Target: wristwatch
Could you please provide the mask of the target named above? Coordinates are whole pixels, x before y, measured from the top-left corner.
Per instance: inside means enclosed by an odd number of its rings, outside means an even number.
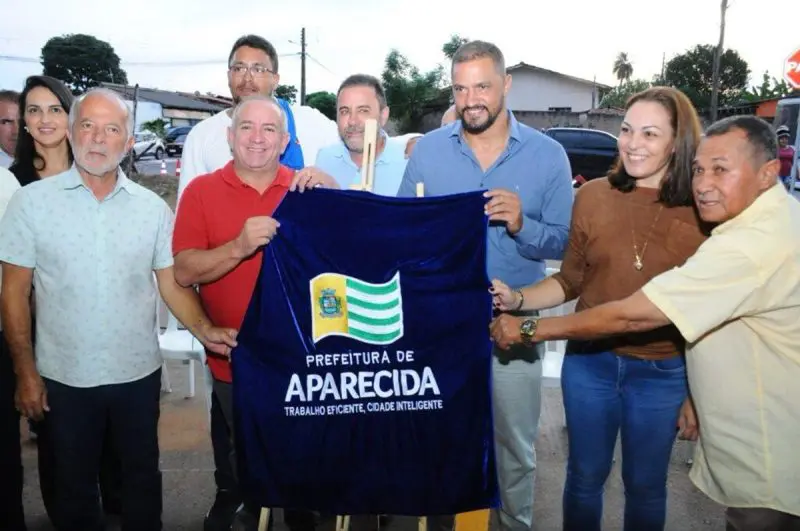
[[[520,326],[520,335],[522,343],[527,347],[529,347],[533,345],[539,319],[539,317],[531,317],[523,320]]]

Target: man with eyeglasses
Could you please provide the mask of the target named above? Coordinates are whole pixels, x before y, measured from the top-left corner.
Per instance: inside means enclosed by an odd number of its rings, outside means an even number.
[[[9,90],[2,90],[0,93],[0,167],[7,168],[11,165],[14,159],[18,131],[19,109],[18,103],[20,96],[18,92]]]
[[[233,108],[250,96],[271,96],[279,81],[277,52],[271,43],[259,36],[246,34],[235,42],[229,56],[228,82],[235,106],[199,123],[190,131],[185,143],[182,158],[182,173],[180,178],[178,194],[178,211],[181,198],[187,186],[194,178],[210,174],[226,166],[233,158],[228,138],[228,131],[232,124]],[[217,489],[215,500],[204,521],[204,531],[230,531],[238,509],[240,514],[235,518],[244,521],[250,517],[248,510],[241,506],[242,500],[230,457],[233,452],[228,424],[215,389],[212,393],[211,420],[211,438],[215,464],[214,476]],[[286,116],[289,140],[279,159],[281,165],[294,170],[302,169],[304,165],[302,151],[297,139],[293,115],[288,102],[275,98]],[[285,511],[285,520],[292,531],[308,531],[314,528],[315,522],[313,513],[300,511]],[[225,384],[232,383],[230,363],[212,363],[208,366],[215,381]]]
[[[271,96],[280,79],[278,72],[278,55],[273,45],[265,39],[256,35],[246,35],[239,38],[234,44],[229,55],[228,64],[228,82],[234,105],[238,104],[244,97],[255,95]],[[230,161],[232,157],[227,139],[227,131],[231,124],[231,108],[204,120],[193,127],[186,139],[181,160],[181,173],[178,192],[179,198],[190,181],[198,176],[210,173],[224,166]],[[285,100],[277,99],[288,118],[290,141],[280,158],[281,165],[297,170],[304,168],[303,152],[297,138],[294,118],[289,104]]]

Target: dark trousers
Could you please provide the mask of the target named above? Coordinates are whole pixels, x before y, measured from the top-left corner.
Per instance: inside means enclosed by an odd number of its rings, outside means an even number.
[[[102,531],[102,514],[99,503],[98,484],[104,445],[108,433],[115,454],[119,460],[121,479],[122,531],[161,531],[162,493],[161,475],[159,467],[158,429],[161,370],[134,382],[88,388],[75,388],[45,378],[50,409],[44,420],[51,445],[54,483],[54,506],[55,526],[58,531]]]
[[[215,379],[213,383],[212,408],[212,444],[214,448],[215,463],[217,470],[216,475],[219,487],[219,477],[228,479],[232,477],[236,482],[236,461],[233,422],[233,403],[232,384],[225,383]],[[310,511],[284,509],[284,520],[291,531],[313,531],[316,526],[316,515]],[[226,441],[214,440],[214,404],[217,404],[217,413],[225,423],[226,433],[228,437]],[[261,508],[247,506],[248,511],[258,516]],[[217,475],[221,467],[225,473],[221,476]],[[219,437],[222,432],[221,425],[217,427]],[[226,459],[228,463],[221,463]],[[270,528],[272,522],[270,517]],[[217,447],[217,443],[222,443]]]
[[[6,342],[0,332],[0,531],[25,531],[22,500],[23,474],[21,458],[20,433],[20,417],[15,407],[14,397],[15,389],[15,377],[12,363]]]
[[[784,513],[776,510],[763,508],[729,508],[726,512],[726,518],[727,522],[726,531],[800,531],[800,516]]]

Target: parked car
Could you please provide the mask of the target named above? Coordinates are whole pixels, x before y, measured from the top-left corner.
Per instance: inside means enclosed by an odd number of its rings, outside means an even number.
[[[559,127],[545,130],[544,133],[560,143],[565,149],[571,166],[573,178],[581,176],[584,182],[593,179],[605,176],[618,157],[617,138],[613,135],[604,131],[592,129]]]
[[[165,136],[165,145],[173,142],[181,135],[187,135],[193,126],[179,126],[168,129]]]
[[[182,154],[184,144],[188,134],[188,133],[178,135],[173,141],[167,143],[166,148],[167,155],[170,157],[180,157]]]
[[[163,142],[155,133],[148,131],[143,131],[134,133],[135,145],[134,143],[133,151],[137,159],[146,156],[152,155],[158,160],[164,157],[165,149]]]

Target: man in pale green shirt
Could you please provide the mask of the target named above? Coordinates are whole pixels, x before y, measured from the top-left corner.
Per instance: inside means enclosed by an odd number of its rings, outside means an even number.
[[[727,508],[728,531],[800,531],[800,384],[800,243],[796,231],[800,224],[800,205],[778,181],[777,139],[769,124],[754,116],[736,116],[719,121],[708,128],[694,160],[693,191],[702,220],[716,224],[711,236],[684,265],[657,276],[631,297],[564,317],[535,319],[521,330],[519,319],[504,314],[492,323],[492,336],[503,349],[517,342],[537,342],[556,339],[595,339],[621,333],[641,332],[673,323],[687,341],[686,361],[691,392],[699,420],[700,436],[690,478],[700,490]]]
[[[103,528],[97,493],[98,471],[105,433],[110,433],[122,470],[122,529],[161,531],[161,482],[157,433],[159,413],[161,359],[156,332],[156,303],[159,292],[178,319],[211,350],[226,355],[235,344],[235,332],[212,327],[193,289],[180,287],[174,280],[171,246],[173,214],[167,204],[154,193],[129,180],[119,168],[120,160],[133,144],[133,121],[126,103],[114,92],[95,88],[72,105],[68,133],[76,163],[70,170],[17,190],[0,224],[0,261],[2,265],[2,320],[16,376],[16,407],[25,417],[44,421],[51,441],[54,464],[55,527],[62,531],[99,531]],[[34,285],[36,308],[36,357],[32,343],[30,294]]]

